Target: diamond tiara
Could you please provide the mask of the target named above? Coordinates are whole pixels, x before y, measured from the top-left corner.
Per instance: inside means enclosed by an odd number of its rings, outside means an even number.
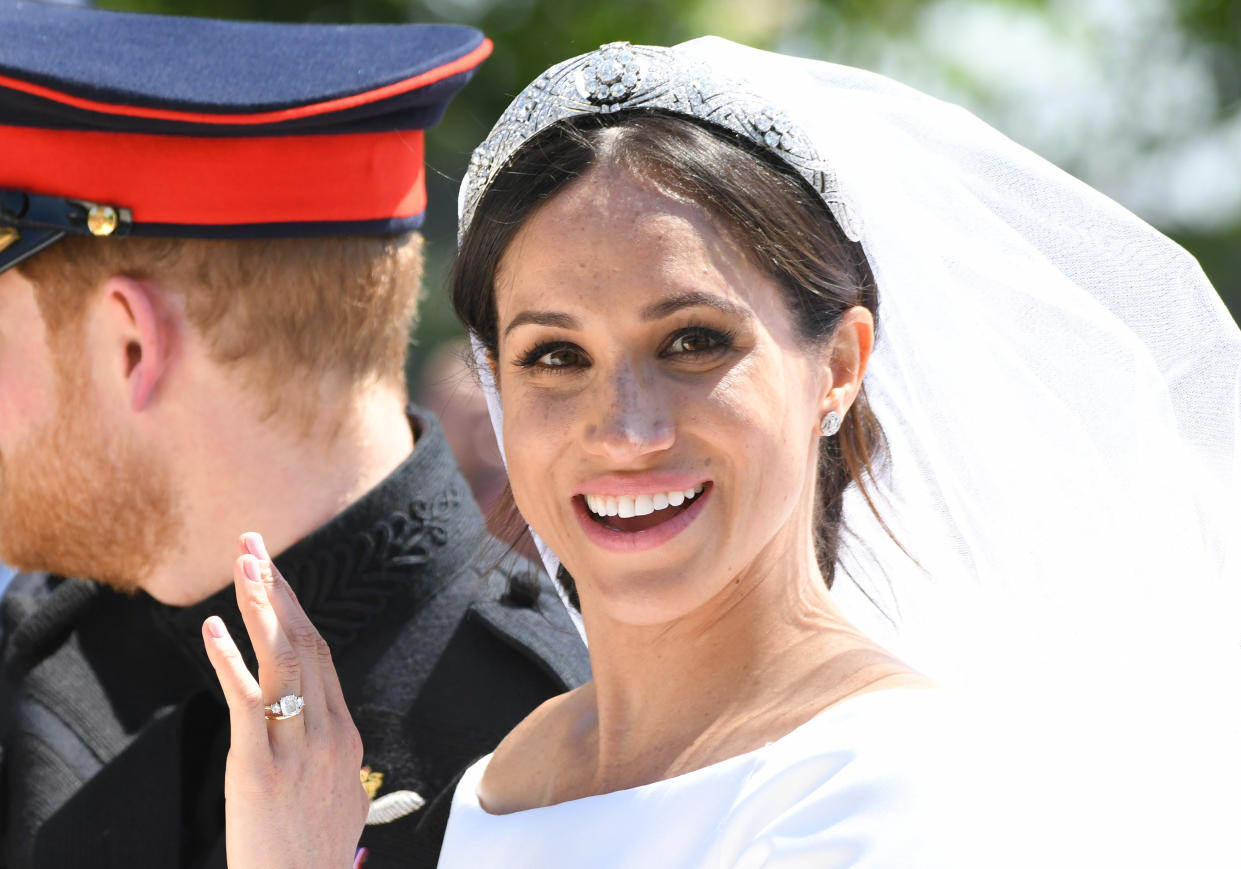
[[[705,120],[739,134],[772,151],[801,174],[827,205],[846,236],[855,241],[861,238],[861,226],[842,197],[832,168],[820,157],[809,139],[776,108],[672,49],[615,42],[552,67],[529,85],[506,109],[486,139],[473,152],[461,195],[459,242],[472,221],[479,200],[496,175],[525,142],[556,121],[584,114],[602,114],[637,108],[660,109]]]

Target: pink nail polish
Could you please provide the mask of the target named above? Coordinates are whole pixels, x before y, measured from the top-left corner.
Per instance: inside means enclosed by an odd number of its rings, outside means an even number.
[[[256,557],[263,560],[270,560],[262,535],[256,532],[251,532],[247,537],[247,549]]]
[[[243,558],[243,570],[248,580],[255,582],[261,582],[262,578],[260,564],[258,560],[252,556]]]
[[[209,634],[215,638],[223,638],[226,634],[225,626],[220,618],[216,616],[211,616],[206,621],[206,627]]]

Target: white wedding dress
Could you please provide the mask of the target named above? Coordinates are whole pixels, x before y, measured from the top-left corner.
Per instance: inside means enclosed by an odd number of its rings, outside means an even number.
[[[993,733],[952,693],[903,687],[862,694],[835,704],[783,737],[752,751],[664,781],[505,815],[491,815],[481,808],[476,791],[491,756],[479,760],[466,772],[455,793],[439,866],[451,869],[498,867],[625,869],[656,867],[867,869],[978,869],[1013,865],[1021,845],[1002,833],[1004,823],[1014,815],[1012,798],[999,790],[1015,779],[990,748]]]

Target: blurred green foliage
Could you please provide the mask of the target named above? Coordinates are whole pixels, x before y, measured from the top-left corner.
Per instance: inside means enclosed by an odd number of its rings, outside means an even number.
[[[1241,102],[1241,4],[1234,0],[1181,0],[1176,4],[1181,23],[1207,50],[1211,51],[1215,75],[1225,107],[1235,109]]]
[[[670,44],[710,32],[763,48],[855,31],[872,40],[909,38],[924,0],[606,0],[596,3],[577,0],[295,0],[95,0],[103,8],[229,18],[321,22],[375,22],[412,21],[467,23],[482,29],[495,43],[494,52],[427,140],[429,212],[425,231],[428,254],[427,290],[410,371],[415,376],[427,350],[460,331],[445,299],[444,278],[454,250],[456,189],[471,152],[517,91],[551,64],[609,41],[623,39],[639,43]],[[1241,101],[1241,4],[1233,0],[1180,0],[1176,6],[1177,19],[1194,44],[1211,55],[1211,67],[1221,99],[1219,113],[1236,112]],[[1235,226],[1213,235],[1174,234],[1202,263],[1237,317],[1241,314],[1241,215]],[[1048,15],[1058,15],[1056,0],[974,0],[1001,6],[1018,6]]]

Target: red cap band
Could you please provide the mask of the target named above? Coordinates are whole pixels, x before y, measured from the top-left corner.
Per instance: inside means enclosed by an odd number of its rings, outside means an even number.
[[[174,224],[188,227],[276,223],[359,221],[409,217],[423,212],[426,201],[422,131],[236,138],[210,138],[54,130],[0,125],[0,153],[22,156],[0,168],[4,186],[131,209],[135,224]]]

